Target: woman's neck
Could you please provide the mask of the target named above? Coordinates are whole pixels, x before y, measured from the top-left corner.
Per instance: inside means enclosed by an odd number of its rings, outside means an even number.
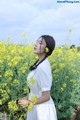
[[[40,54],[39,56],[38,54],[39,62],[47,55],[45,54]]]

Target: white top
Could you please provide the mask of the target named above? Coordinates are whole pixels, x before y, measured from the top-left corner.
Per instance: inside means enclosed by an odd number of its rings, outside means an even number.
[[[28,85],[30,89],[29,98],[30,100],[32,96],[37,96],[38,98],[43,95],[42,94],[43,91],[47,91],[51,90],[52,80],[52,76],[50,63],[49,62],[47,57],[43,62],[39,64],[35,70],[33,70],[28,74],[27,79]],[[57,120],[56,110],[55,107],[54,102],[50,96],[50,100],[49,100],[45,102],[40,104],[34,105],[31,111],[27,112],[27,115],[26,120]],[[32,80],[32,84],[31,82]],[[34,79],[31,79],[32,78]]]
[[[40,63],[36,69],[31,71],[28,75],[27,79],[28,81],[28,85],[30,89],[29,100],[31,96],[35,95],[39,97],[42,95],[42,91],[47,91],[51,89],[52,81],[52,76],[50,63],[49,62],[47,57],[42,63]],[[32,83],[29,83],[30,78],[33,78],[35,82],[34,84],[30,85]]]

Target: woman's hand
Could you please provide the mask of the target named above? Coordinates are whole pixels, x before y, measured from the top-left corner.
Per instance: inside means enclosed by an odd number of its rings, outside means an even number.
[[[22,98],[23,99],[29,100],[28,99],[27,95],[26,97]]]
[[[18,104],[23,108],[27,106],[29,104],[29,100],[26,99],[26,98],[22,98],[24,99],[18,100]]]

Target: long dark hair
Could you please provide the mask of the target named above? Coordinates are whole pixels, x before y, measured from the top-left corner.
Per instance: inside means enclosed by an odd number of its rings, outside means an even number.
[[[51,55],[55,47],[55,41],[53,37],[48,35],[43,35],[41,36],[43,40],[44,39],[46,43],[46,46],[49,50],[48,54],[47,52],[44,58],[39,62],[37,61],[39,61],[39,59],[37,60],[36,61],[29,69],[31,71],[37,68],[37,66],[44,61],[47,57]],[[36,63],[38,62],[38,64]]]
[[[36,60],[36,62],[28,69],[31,71],[37,68],[37,66],[47,58],[47,54],[37,65],[37,63],[39,60],[40,59]]]

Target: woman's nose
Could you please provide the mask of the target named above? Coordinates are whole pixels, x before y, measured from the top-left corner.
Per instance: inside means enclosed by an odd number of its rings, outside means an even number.
[[[35,44],[35,47],[37,47],[37,44]]]
[[[36,47],[36,45],[33,46]]]

